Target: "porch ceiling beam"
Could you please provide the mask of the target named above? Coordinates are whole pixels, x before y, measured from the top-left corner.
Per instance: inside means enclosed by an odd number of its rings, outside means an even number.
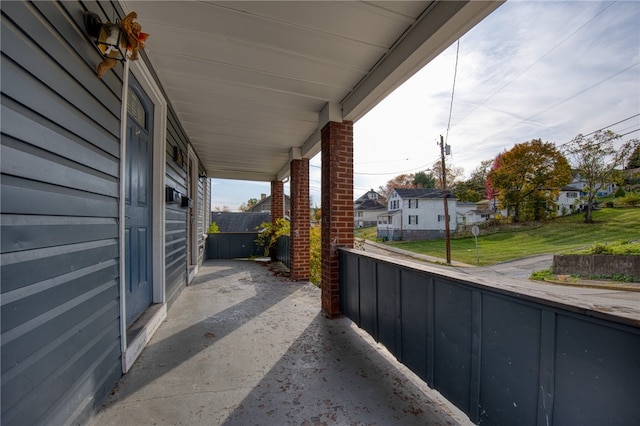
[[[268,182],[275,180],[277,178],[272,174],[267,173],[251,172],[246,172],[238,170],[210,170],[208,173],[208,177],[223,179],[242,180]]]

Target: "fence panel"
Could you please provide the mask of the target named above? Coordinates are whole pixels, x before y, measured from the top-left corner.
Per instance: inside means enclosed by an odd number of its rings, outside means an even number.
[[[481,284],[441,272],[435,273],[422,268],[403,265],[355,250],[343,249],[340,253],[340,281],[342,312],[379,341],[404,364],[468,415],[473,422],[491,425],[512,424],[564,425],[640,424],[640,324],[613,316],[595,318],[591,312],[558,303]]]
[[[208,234],[207,241],[206,259],[228,259],[241,258],[258,257],[264,255],[264,250],[255,243],[258,233],[256,232],[248,233],[222,233]]]

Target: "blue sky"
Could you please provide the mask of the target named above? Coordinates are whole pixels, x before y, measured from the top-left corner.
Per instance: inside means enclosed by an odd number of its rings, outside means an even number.
[[[640,137],[640,1],[511,1],[506,3],[460,39],[454,98],[451,104],[457,48],[456,42],[354,125],[354,198],[358,197],[371,188],[376,189],[398,174],[429,169],[439,158],[438,135],[446,135],[451,105],[451,120],[447,140],[453,151],[446,164],[463,168],[467,176],[483,160],[488,160],[517,143],[539,138],[561,145],[580,133],[587,134],[604,127],[624,135],[623,140]],[[260,198],[260,193],[270,193],[270,182],[251,182],[213,179],[213,207],[236,209],[250,198]],[[320,154],[310,161],[310,188],[312,205],[320,205]]]

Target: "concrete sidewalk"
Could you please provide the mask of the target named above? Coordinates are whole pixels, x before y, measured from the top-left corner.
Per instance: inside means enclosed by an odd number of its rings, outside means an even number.
[[[217,261],[205,262],[194,283],[186,289],[169,311],[167,319],[129,373],[122,378],[92,425],[412,425],[437,425],[472,424],[467,417],[398,362],[380,345],[346,319],[328,320],[320,314],[320,290],[309,283],[295,283],[276,277],[267,267],[251,261]]]

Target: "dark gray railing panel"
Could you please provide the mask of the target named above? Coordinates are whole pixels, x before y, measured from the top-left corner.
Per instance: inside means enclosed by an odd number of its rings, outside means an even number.
[[[558,424],[597,424],[640,425],[640,335],[599,322],[584,320],[571,316],[557,315],[556,356],[555,400],[553,414],[553,421]]]
[[[640,424],[640,407],[637,401],[640,394],[640,328],[625,321],[593,317],[587,312],[562,307],[557,303],[510,293],[464,280],[398,264],[354,251],[343,250],[340,254],[341,299],[343,313],[371,334],[402,362],[466,413],[477,424]]]
[[[479,415],[482,424],[519,424],[528,425],[535,424],[537,420],[538,373],[540,366],[540,310],[521,304],[515,303],[486,293],[483,297],[481,344],[481,363]]]
[[[287,234],[279,237],[276,243],[276,259],[284,264],[288,269],[290,266],[290,238]]]
[[[217,233],[208,235],[207,240],[206,259],[223,259],[246,258],[257,256],[263,256],[264,250],[255,243],[258,233]]]
[[[373,260],[368,258],[359,258],[359,275],[360,283],[359,287],[360,321],[359,326],[365,330],[370,334],[377,337],[377,302],[376,281],[375,277],[376,271],[376,266]]]
[[[472,293],[470,288],[441,280],[436,280],[434,284],[435,290],[435,311],[434,326],[435,330],[434,347],[434,380],[433,385],[448,399],[469,415],[471,371],[471,303]]]
[[[427,377],[427,363],[430,359],[426,356],[427,350],[427,333],[431,310],[427,308],[430,302],[427,296],[429,283],[426,276],[407,270],[402,270],[399,283],[400,291],[400,307],[401,353],[400,360],[425,381]]]
[[[386,347],[394,354],[399,354],[400,340],[400,313],[399,272],[393,267],[386,264],[377,264],[378,296],[378,311],[377,326],[378,334],[374,337]]]

